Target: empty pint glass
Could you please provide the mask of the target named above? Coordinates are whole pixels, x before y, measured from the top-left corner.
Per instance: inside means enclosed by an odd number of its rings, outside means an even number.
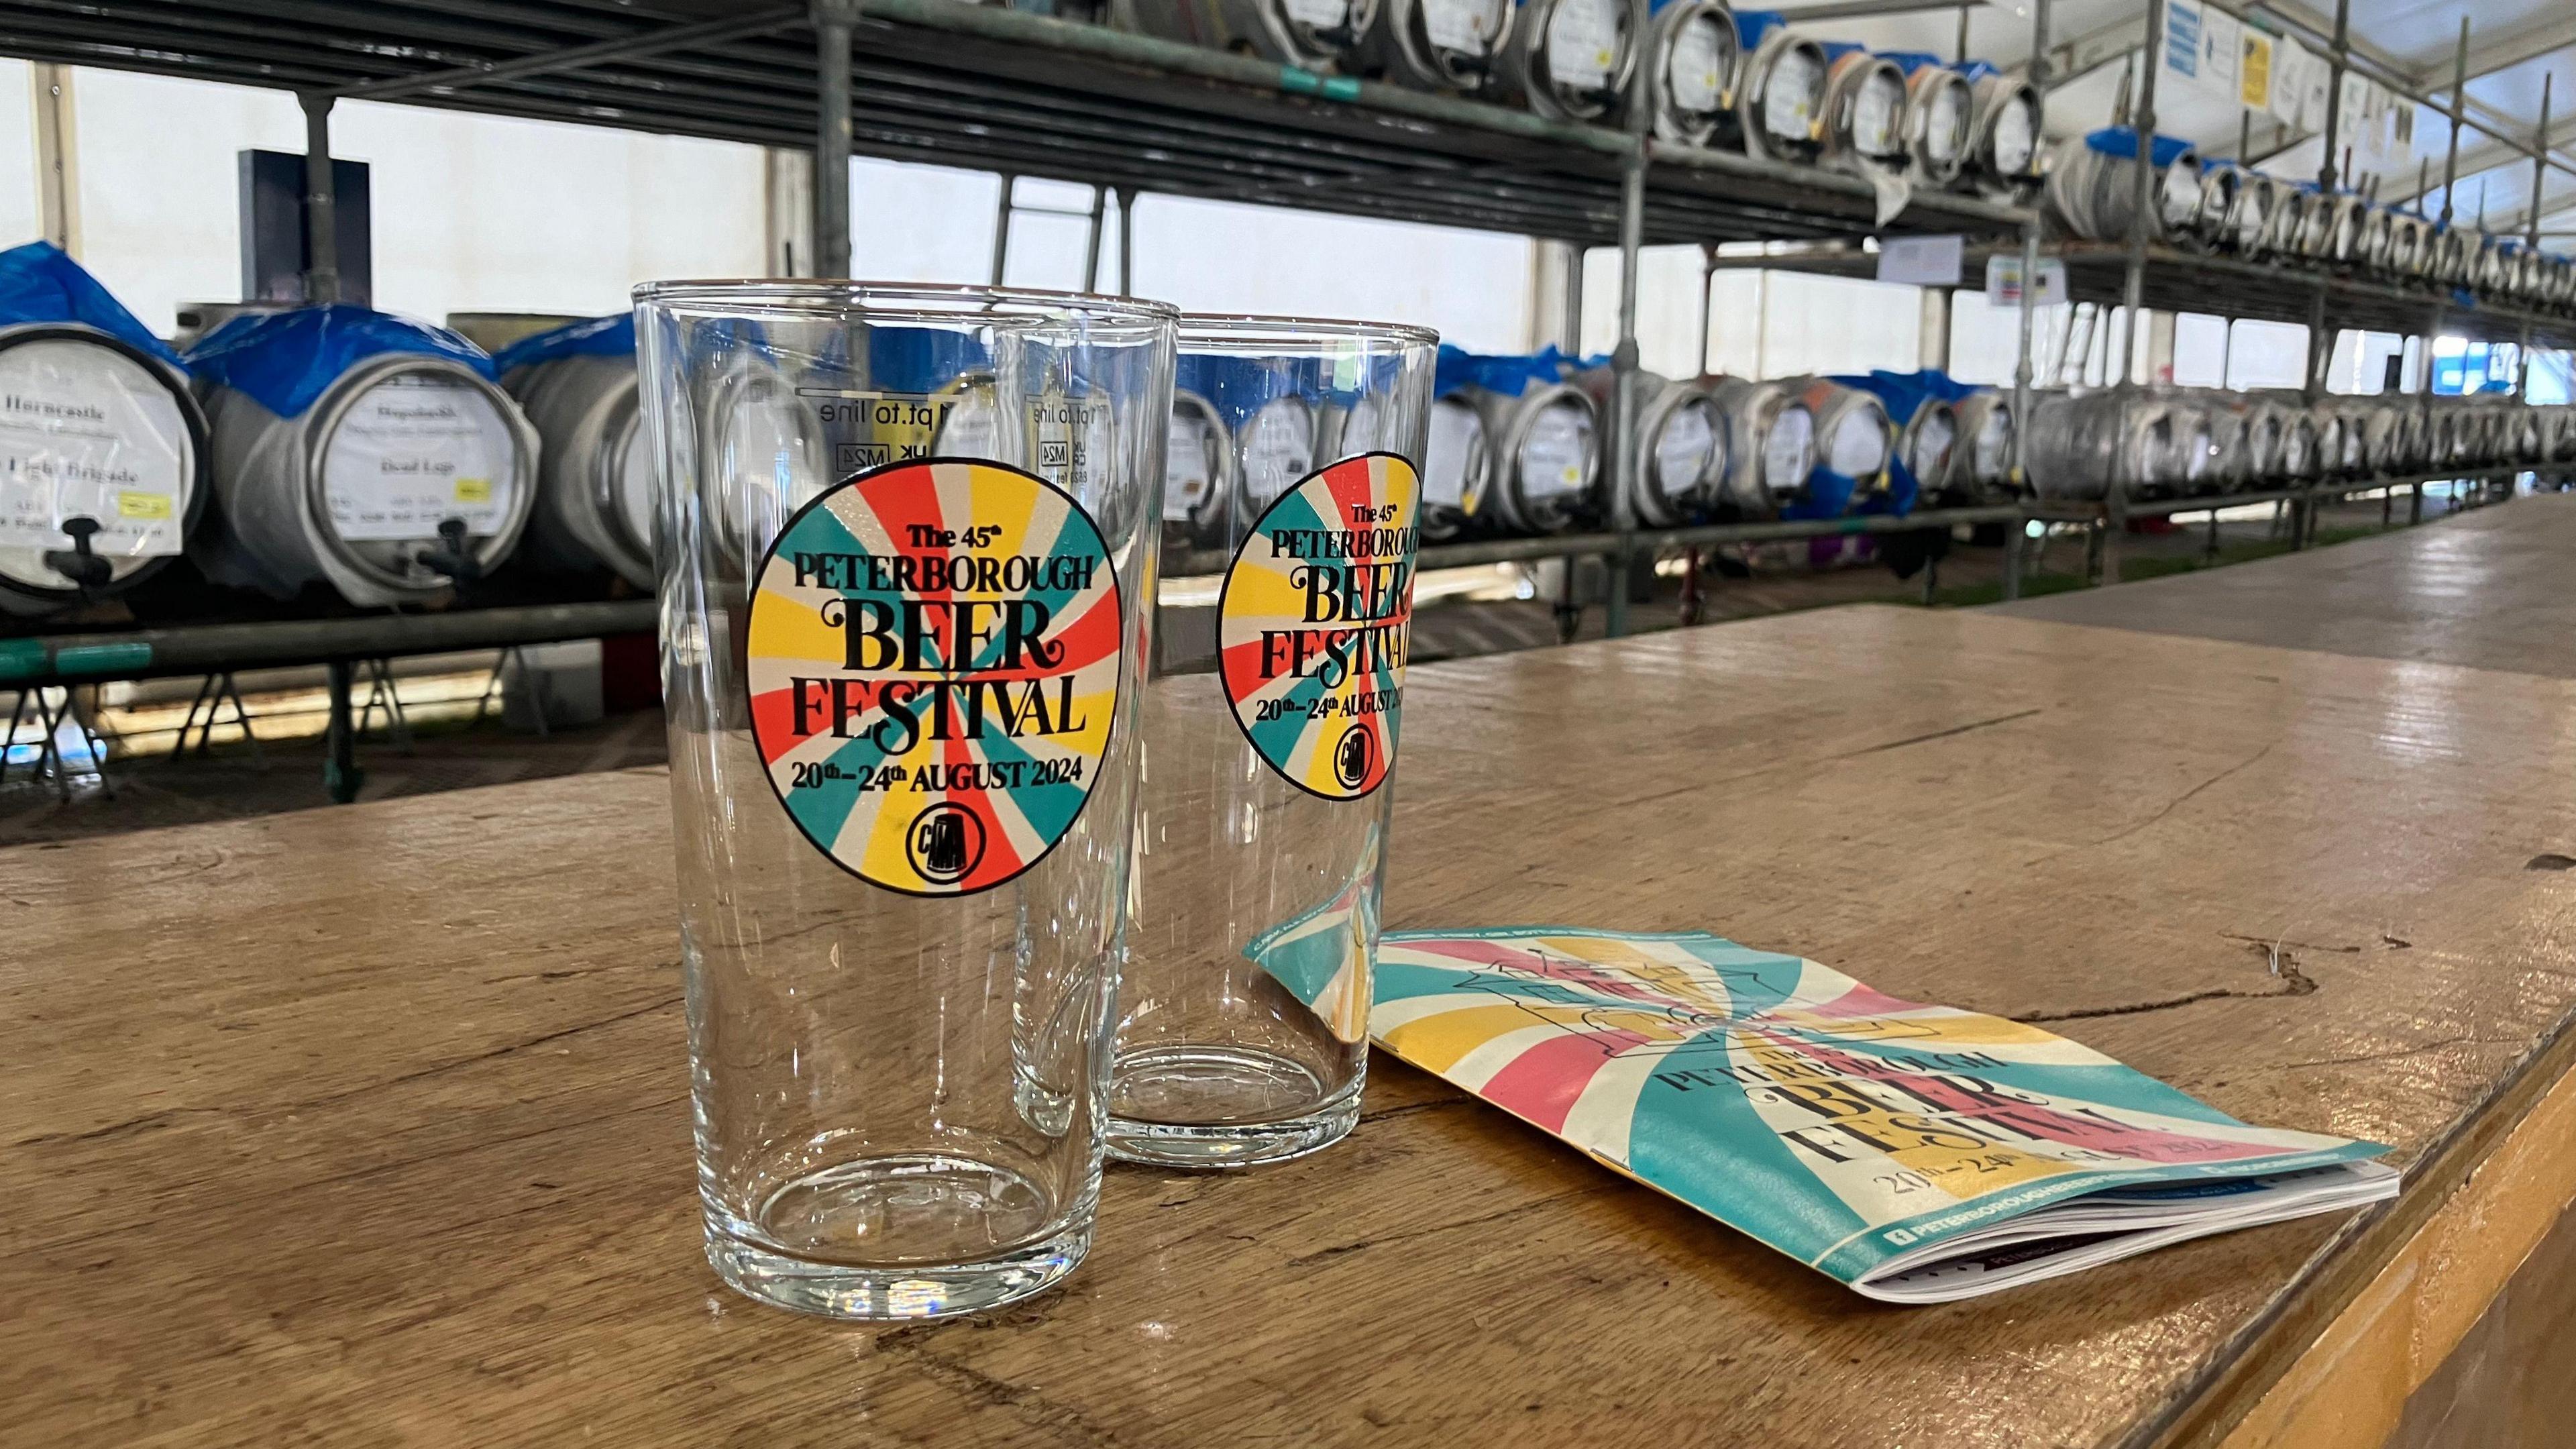
[[[818,282],[651,285],[637,292],[642,384],[660,469],[657,552],[698,1170],[708,1257],[725,1282],[768,1303],[850,1319],[914,1318],[984,1309],[1036,1292],[1071,1271],[1088,1249],[1101,1170],[1109,1013],[1131,854],[1137,732],[1175,319],[1159,304],[1039,293]]]
[[[1215,617],[1216,672],[1161,677],[1146,693],[1138,876],[1122,981],[1110,1107],[1112,1155],[1170,1166],[1229,1167],[1284,1159],[1335,1142],[1356,1123],[1365,1071],[1370,991],[1410,618],[1421,460],[1428,426],[1436,335],[1421,329],[1373,324],[1195,317],[1183,319],[1165,498],[1166,521],[1185,526],[1200,553],[1226,561]]]

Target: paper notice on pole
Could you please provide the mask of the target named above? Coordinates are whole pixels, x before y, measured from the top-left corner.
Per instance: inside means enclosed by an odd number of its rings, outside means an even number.
[[[2193,0],[2167,0],[2165,34],[2161,60],[2167,73],[2197,87],[2202,77],[2201,65],[2203,30],[2203,11]]]
[[[1958,285],[1962,278],[1963,238],[1958,235],[1888,237],[1881,242],[1876,275],[1877,281],[1922,286],[1950,287]]]
[[[2203,14],[2200,69],[2203,88],[2231,101],[2239,98],[2244,27],[2239,19],[2215,10],[2205,10]]]
[[[2310,60],[2298,42],[2287,36],[2270,37],[2271,61],[2267,104],[2272,117],[2285,127],[2297,128],[2301,125],[2306,69]]]
[[[2009,255],[1997,255],[1987,259],[1985,293],[1989,306],[2017,308],[2021,307],[2022,279],[2021,257]],[[2036,306],[2053,305],[2067,300],[2068,288],[2064,263],[2059,259],[2042,257],[2032,285],[2031,305]]]
[[[2239,100],[2246,109],[2269,113],[2271,105],[2273,67],[2275,56],[2271,37],[2249,27],[2242,27],[2239,48]]]

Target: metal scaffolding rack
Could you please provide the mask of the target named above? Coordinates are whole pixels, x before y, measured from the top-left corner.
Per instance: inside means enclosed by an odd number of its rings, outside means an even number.
[[[1649,66],[1635,67],[1625,128],[1560,122],[1510,108],[1296,69],[1243,56],[961,0],[821,0],[789,5],[690,0],[0,0],[0,55],[293,90],[306,113],[313,296],[334,297],[328,122],[338,99],[374,100],[809,149],[815,157],[815,253],[800,270],[831,277],[850,271],[848,157],[863,155],[992,169],[1006,177],[1040,177],[1087,183],[1125,208],[1139,190],[1518,233],[1579,246],[1617,246],[1622,270],[1606,467],[1614,511],[1608,531],[1574,537],[1474,542],[1424,551],[1424,566],[1556,557],[1606,560],[1606,631],[1626,631],[1629,570],[1659,551],[1718,543],[2008,523],[2007,595],[2019,586],[2022,524],[2070,517],[2066,506],[2030,501],[1908,515],[1640,532],[1627,512],[1628,420],[1635,415],[1638,249],[1656,243],[1801,242],[1813,267],[1849,264],[1863,238],[1906,232],[1960,233],[1980,255],[2017,248],[2030,275],[2041,244],[2036,213],[1966,195],[1922,191],[1882,224],[1875,190],[1857,175],[1657,141],[1647,131]],[[335,712],[345,716],[350,658],[460,647],[413,615],[388,618],[360,644],[281,626],[268,642],[334,660]],[[114,658],[113,636],[20,641],[20,684],[131,676],[69,664]],[[159,664],[198,659],[217,631],[168,629],[149,642]],[[2140,238],[2124,257],[2124,292],[2134,318],[2151,260]],[[2046,86],[2049,0],[2033,0],[2033,82]],[[2028,400],[2032,310],[2024,303],[2015,394]],[[2116,499],[2079,515],[2102,540],[2127,516]],[[355,780],[349,731],[335,730],[334,781]],[[2382,485],[2373,479],[2293,491],[2295,499]],[[2153,128],[2153,66],[2136,115],[2142,133]],[[2162,30],[2163,0],[2149,0],[2147,38]],[[1629,0],[1636,34],[1646,34],[1647,0]]]

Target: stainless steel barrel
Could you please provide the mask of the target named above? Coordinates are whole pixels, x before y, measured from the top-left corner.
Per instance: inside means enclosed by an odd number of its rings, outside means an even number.
[[[1626,0],[1522,0],[1497,66],[1496,93],[1503,99],[1555,120],[1594,120],[1619,108],[1638,54]]]
[[[1795,496],[1813,470],[1816,457],[1816,420],[1791,384],[1781,381],[1758,381],[1729,377],[1702,378],[1720,411],[1730,445],[1722,495],[1742,516],[1771,518]]]
[[[1703,518],[1720,500],[1729,459],[1725,424],[1709,386],[1700,379],[1674,380],[1641,370],[1636,381],[1637,420],[1633,432],[1640,466],[1630,471],[1630,506],[1637,523],[1649,527],[1675,527]],[[1616,377],[1615,369],[1604,367],[1580,372],[1567,380],[1591,400],[1599,417],[1610,417]]]
[[[2278,466],[2278,481],[2284,483],[2311,481],[2321,476],[2323,466],[2322,441],[2315,414],[2303,408],[2288,408],[2284,413],[2282,446]]]
[[[1721,135],[1750,156],[1805,162],[1818,157],[1823,145],[1827,61],[1821,45],[1779,24],[1768,29],[1740,64],[1732,119],[1721,128]]]
[[[1225,509],[1235,495],[1234,456],[1230,435],[1216,409],[1205,397],[1187,389],[1176,389],[1165,445],[1165,481],[1162,510],[1167,542],[1208,547],[1222,547],[1230,534]]]
[[[1851,480],[1851,494],[1841,512],[1853,511],[1889,487],[1889,467],[1894,455],[1896,430],[1882,401],[1873,394],[1817,376],[1790,382],[1814,419],[1818,455],[1815,470],[1809,476],[1809,498],[1816,500],[1816,486],[1837,478]]]
[[[2233,230],[2246,172],[2231,164],[2211,164],[2202,171],[2196,208],[2186,227],[2182,228],[2181,239],[2196,250],[2241,251],[2241,240]]]
[[[2388,211],[2388,239],[2381,263],[2382,269],[2393,277],[2403,280],[2420,279],[2426,265],[2426,251],[2431,239],[2431,229],[2422,219],[2403,212]]]
[[[2372,273],[2386,273],[2394,239],[2394,214],[2384,208],[2365,205],[2360,213],[2358,242],[2352,259],[2356,265]]]
[[[2012,485],[2013,448],[2016,424],[2010,392],[1999,389],[1982,389],[1955,403],[1956,425],[1960,441],[1953,451],[1947,486],[1950,493],[1966,502],[2004,495]]]
[[[1906,100],[1903,129],[1914,173],[1921,181],[1939,188],[1955,182],[1968,164],[1973,144],[1974,94],[1967,76],[1938,63],[1919,63],[1905,76]]]
[[[507,394],[468,365],[443,356],[380,352],[344,369],[300,415],[282,418],[246,393],[215,383],[205,389],[223,528],[206,530],[193,553],[215,582],[289,596],[308,583],[326,582],[351,604],[368,607],[427,601],[448,591],[459,572],[478,573],[498,565],[516,546],[534,505],[539,451],[538,435]],[[462,526],[463,553],[455,556],[441,527]]]
[[[1267,400],[1236,428],[1233,441],[1234,471],[1238,495],[1236,505],[1243,520],[1254,520],[1283,494],[1316,468],[1317,421],[1315,404],[1302,394],[1288,393]]]
[[[1379,0],[1109,0],[1107,14],[1113,27],[1222,50],[1240,51],[1285,64],[1318,71],[1357,64],[1363,38],[1373,26]]]
[[[1696,145],[1708,143],[1737,99],[1735,92],[1741,56],[1735,17],[1722,0],[1667,0],[1651,17],[1645,53],[1652,134],[1661,139]]]
[[[543,441],[537,494],[524,546],[532,562],[576,569],[605,567],[642,591],[654,589],[654,464],[638,404],[637,373],[633,357],[576,354],[514,368],[500,379]]]
[[[2074,234],[2092,240],[2126,240],[2135,203],[2135,159],[2095,149],[2084,136],[2060,143],[2048,173],[2046,191],[2050,207]],[[2150,193],[2149,236],[2157,241],[2175,241],[2188,227],[2201,206],[2201,176],[2196,152],[2183,146],[2161,168]]]
[[[1834,54],[1827,67],[1824,101],[1824,156],[1847,158],[1893,167],[1907,162],[1905,122],[1907,91],[1904,74],[1895,64],[1856,45]]]
[[[2251,414],[2247,409],[2233,405],[2223,396],[2209,398],[2206,410],[2210,431],[2211,460],[2208,475],[2218,492],[2241,492],[2250,485],[2254,476],[2249,448]]]
[[[210,453],[207,422],[182,372],[168,361],[97,328],[77,323],[35,322],[0,327],[0,612],[38,614],[131,589],[179,555],[205,511]]]
[[[2006,197],[2019,196],[2039,186],[2042,163],[2041,99],[2036,88],[2025,80],[1999,73],[1982,76],[1974,82],[1969,173],[1981,189]]]
[[[1459,390],[1478,406],[1488,449],[1488,482],[1479,516],[1499,532],[1538,535],[1569,532],[1598,519],[1601,512],[1601,456],[1598,415],[1590,399],[1571,385],[1534,382],[1518,396],[1470,387]]]
[[[1425,542],[1447,541],[1466,532],[1482,512],[1490,484],[1491,460],[1482,413],[1469,389],[1437,398],[1431,409],[1422,477],[1421,536]]]
[[[1473,94],[1489,86],[1497,58],[1515,13],[1511,0],[1380,0],[1362,50],[1364,64],[1394,81],[1417,88]]]
[[[2040,498],[2090,501],[2105,498],[2115,480],[2130,497],[2156,497],[2174,488],[2191,471],[2181,455],[2174,410],[2169,403],[2151,393],[2104,390],[2081,394],[2051,392],[2035,398],[2026,447],[2033,482]],[[2208,436],[2205,418],[2200,424],[2203,437]]]

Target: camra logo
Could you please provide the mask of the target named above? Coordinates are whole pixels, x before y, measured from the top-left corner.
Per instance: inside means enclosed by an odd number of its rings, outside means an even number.
[[[1095,786],[1117,704],[1122,636],[1119,585],[1099,529],[1074,499],[1034,475],[987,461],[900,462],[847,480],[797,511],[770,547],[756,576],[743,653],[754,741],[778,797],[795,827],[834,862],[873,884],[910,895],[958,895],[994,888],[1027,871],[1069,831]]]
[[[1219,604],[1220,678],[1236,719],[1254,750],[1285,779],[1318,797],[1346,800],[1365,797],[1383,782],[1395,754],[1409,633],[1417,528],[1418,477],[1412,463],[1394,454],[1372,453],[1343,460],[1309,475],[1267,509],[1236,553]]]

